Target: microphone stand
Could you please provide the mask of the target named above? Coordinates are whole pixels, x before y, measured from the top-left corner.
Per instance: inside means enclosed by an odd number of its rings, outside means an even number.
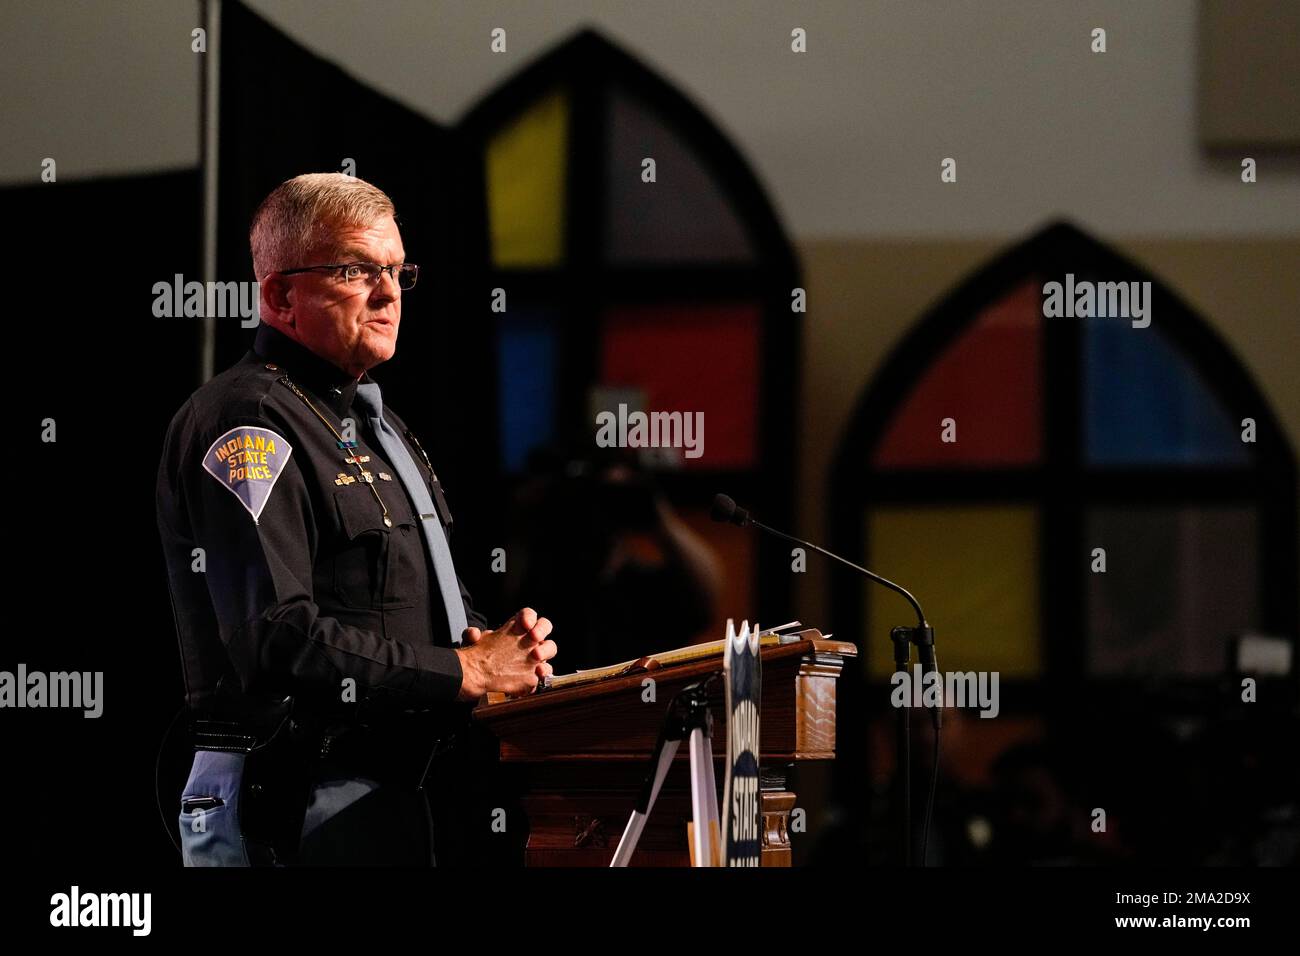
[[[915,597],[900,585],[815,544],[792,536],[757,521],[746,511],[737,508],[730,503],[736,517],[717,518],[741,525],[751,524],[769,533],[803,547],[808,547],[860,573],[869,579],[903,596],[915,611],[918,623],[915,627],[899,626],[892,629],[890,637],[894,647],[895,671],[908,674],[912,645],[916,644],[923,674],[938,670],[934,646],[934,632]],[[912,867],[912,841],[910,777],[910,703],[906,706],[896,708],[896,779],[895,790],[902,817],[902,837],[901,856],[905,867]],[[942,721],[942,704],[931,711],[935,740],[934,764],[925,818],[920,865],[925,867],[931,818],[938,771],[938,742]]]
[[[910,778],[910,706],[896,707],[896,748],[899,766],[898,797],[901,802],[903,822],[903,842],[902,855],[905,866],[912,866],[912,840]],[[890,636],[894,646],[895,671],[907,674],[910,669],[910,647],[916,643],[923,674],[936,669],[933,628],[923,621],[916,627],[899,626],[892,629]],[[927,802],[920,865],[925,867],[934,790],[937,778],[938,736],[941,726],[942,705],[931,710],[936,743],[931,787]]]

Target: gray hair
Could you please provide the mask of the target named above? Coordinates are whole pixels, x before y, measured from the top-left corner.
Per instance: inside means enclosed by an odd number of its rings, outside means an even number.
[[[254,215],[250,229],[249,240],[256,278],[260,280],[271,272],[308,265],[304,259],[325,242],[339,229],[367,227],[382,217],[395,215],[395,208],[390,198],[381,190],[366,181],[341,173],[312,173],[297,176],[281,184],[264,199]]]

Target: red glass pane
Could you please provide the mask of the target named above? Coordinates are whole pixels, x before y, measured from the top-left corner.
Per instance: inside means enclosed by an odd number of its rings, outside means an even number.
[[[876,450],[874,465],[883,468],[950,466],[1020,466],[1038,462],[1041,454],[1042,379],[1041,360],[1041,284],[1033,279],[988,308],[950,348],[931,365],[891,423]],[[944,442],[944,419],[955,421],[955,441]]]
[[[735,305],[626,307],[609,311],[605,317],[601,347],[601,385],[639,390],[644,396],[644,411],[703,413],[702,456],[693,459],[682,455],[679,462],[683,468],[715,470],[752,467],[756,461],[760,310],[756,304]]]

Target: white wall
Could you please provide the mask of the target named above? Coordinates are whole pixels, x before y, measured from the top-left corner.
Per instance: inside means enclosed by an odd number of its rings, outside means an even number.
[[[299,41],[431,118],[451,123],[483,92],[583,24],[595,25],[693,95],[750,157],[795,237],[1008,236],[1024,232],[1055,213],[1070,216],[1102,236],[1295,234],[1300,216],[1300,161],[1260,158],[1260,183],[1245,187],[1232,164],[1203,159],[1195,139],[1195,3],[1191,0],[1132,2],[888,2],[829,0],[811,3],[606,0],[389,0],[361,3],[320,0],[254,0],[251,5]],[[46,2],[8,5],[0,17],[0,184],[32,181],[44,156],[54,156],[64,179],[192,166],[197,163],[198,57],[188,49],[198,6],[183,0],[125,0],[119,3]],[[490,54],[487,31],[500,25],[509,32],[509,53]],[[947,155],[958,159],[958,184],[941,185],[938,162]],[[809,30],[809,53],[788,51],[793,26]],[[1093,26],[1107,28],[1109,53],[1088,51]]]

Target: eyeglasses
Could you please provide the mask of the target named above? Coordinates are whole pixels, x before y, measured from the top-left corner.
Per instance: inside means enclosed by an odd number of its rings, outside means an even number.
[[[419,266],[409,263],[381,266],[375,263],[361,262],[328,264],[277,271],[281,275],[289,275],[317,271],[336,272],[347,284],[371,286],[377,284],[382,274],[387,273],[395,279],[399,288],[403,290],[409,290],[415,285],[418,277]]]

